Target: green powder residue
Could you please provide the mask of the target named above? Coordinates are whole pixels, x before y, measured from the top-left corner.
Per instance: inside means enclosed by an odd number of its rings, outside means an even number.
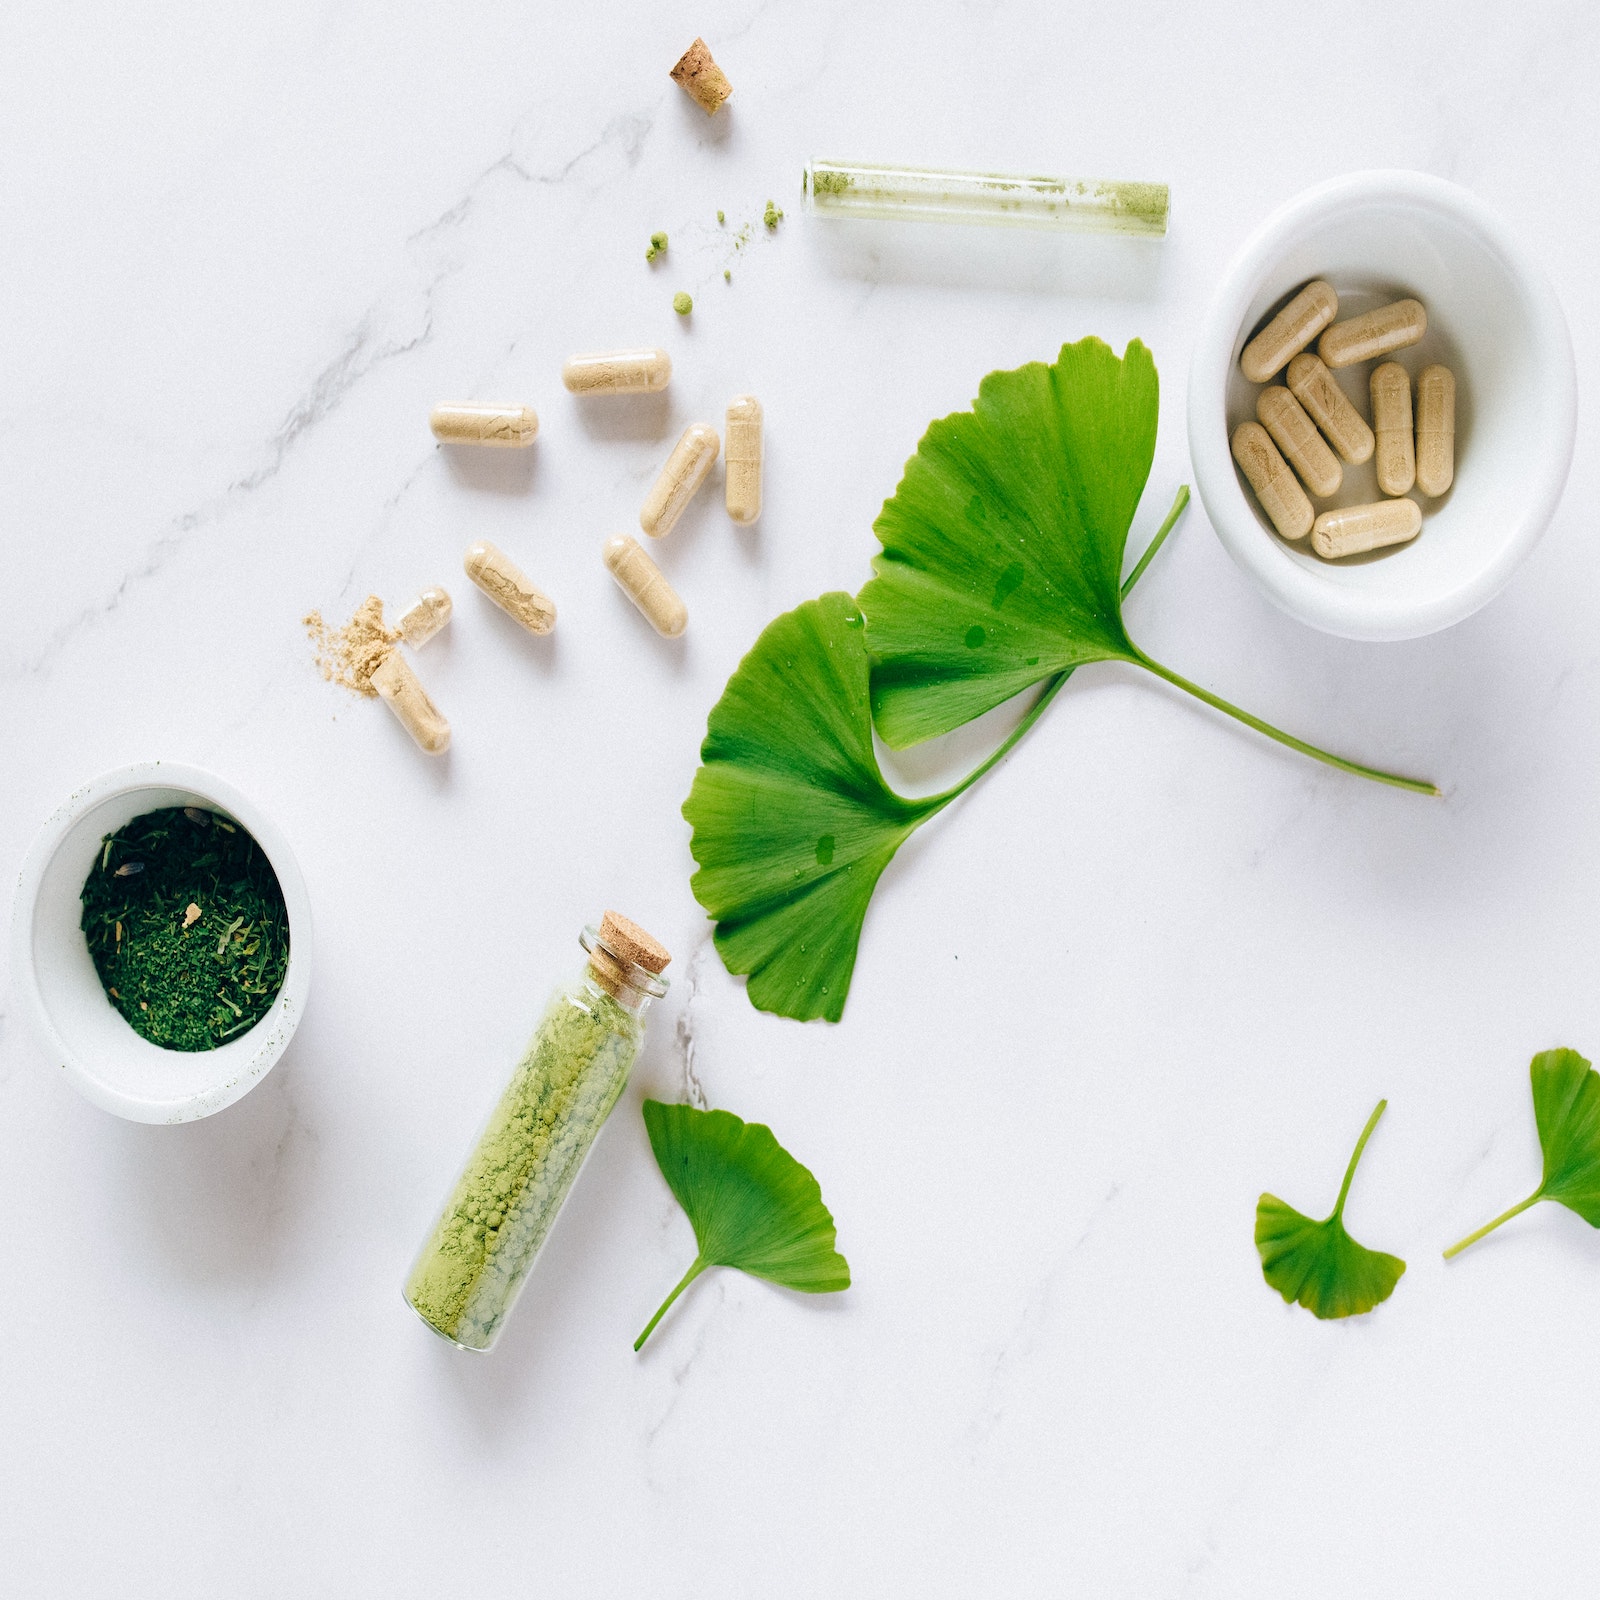
[[[590,982],[557,993],[411,1272],[404,1297],[431,1327],[458,1344],[486,1350],[492,1343],[591,1146],[624,1087],[644,1034],[641,1020]]]
[[[785,213],[769,198],[765,206],[762,220],[769,231],[775,231]]]
[[[81,924],[92,960],[110,1002],[139,1034],[162,1048],[188,1052],[211,1050],[250,1029],[270,1011],[282,987],[290,954],[288,914],[277,876],[257,842],[237,824],[204,807],[172,807],[144,813],[104,839],[81,892]]]
[[[1165,230],[1169,214],[1170,192],[1167,185],[1144,182],[1105,183],[1100,186],[1116,213],[1138,219],[1155,229]]]
[[[675,294],[672,302],[674,311],[681,316],[685,316],[691,313],[693,309],[693,298],[686,292],[680,291]]]
[[[845,193],[851,186],[851,179],[846,173],[825,170],[821,171],[813,170],[810,176],[811,187],[813,195],[837,195]]]
[[[725,282],[731,283],[731,269],[724,269],[723,275]]]
[[[719,226],[725,224],[725,213],[722,209],[718,209],[716,213],[717,222]]]
[[[650,236],[649,243],[645,256],[646,262],[652,262],[660,255],[666,252],[668,245],[668,237],[666,233],[658,231]]]

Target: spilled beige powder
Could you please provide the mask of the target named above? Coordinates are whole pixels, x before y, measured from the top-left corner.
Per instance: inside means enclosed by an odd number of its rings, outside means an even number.
[[[327,626],[319,610],[313,610],[303,620],[315,651],[316,663],[325,679],[366,697],[377,697],[372,677],[388,658],[401,637],[401,633],[386,626],[381,598],[370,594],[343,627],[336,629]]]

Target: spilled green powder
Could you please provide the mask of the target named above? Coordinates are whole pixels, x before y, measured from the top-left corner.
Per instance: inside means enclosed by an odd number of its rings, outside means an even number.
[[[775,231],[785,213],[770,198],[766,203],[762,219],[768,231]]]
[[[717,209],[716,216],[719,226],[725,224],[725,212],[721,209]]]
[[[658,231],[650,235],[649,244],[645,256],[646,262],[653,262],[657,256],[665,253],[668,247],[668,237],[666,233]]]
[[[594,1139],[624,1087],[644,1033],[641,1020],[594,984],[582,983],[556,995],[410,1273],[404,1297],[431,1327],[457,1344],[484,1350],[492,1343]]]
[[[674,296],[672,304],[675,312],[681,316],[689,315],[693,309],[693,299],[687,292],[679,291]]]

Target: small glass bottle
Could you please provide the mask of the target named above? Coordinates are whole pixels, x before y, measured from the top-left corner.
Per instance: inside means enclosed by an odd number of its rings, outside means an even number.
[[[589,958],[580,976],[556,990],[534,1035],[411,1269],[404,1290],[405,1300],[434,1331],[462,1348],[486,1351],[493,1346],[568,1193],[624,1086],[643,1040],[647,1007],[668,988],[660,974],[670,961],[670,954],[642,928],[609,911],[598,929],[586,926],[579,939]]]

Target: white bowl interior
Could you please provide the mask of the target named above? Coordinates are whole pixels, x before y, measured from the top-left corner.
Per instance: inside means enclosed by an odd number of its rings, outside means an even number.
[[[261,837],[262,828],[203,790],[173,784],[117,788],[88,803],[62,830],[39,875],[31,917],[18,928],[29,943],[22,955],[29,969],[47,1038],[65,1057],[60,1063],[89,1098],[120,1115],[143,1121],[183,1121],[207,1115],[236,1100],[278,1060],[299,1017],[309,979],[309,928],[300,876],[281,844],[275,853]],[[215,810],[248,829],[271,861],[285,895],[290,921],[290,966],[273,1008],[250,1030],[211,1051],[187,1052],[163,1049],[138,1035],[106,997],[81,928],[81,890],[107,835],[148,811],[187,804]]]
[[[1197,355],[1191,390],[1192,446],[1201,494],[1221,539],[1280,605],[1316,625],[1357,638],[1408,638],[1459,621],[1498,591],[1552,514],[1570,459],[1574,412],[1570,347],[1558,309],[1535,269],[1519,259],[1472,198],[1442,182],[1408,174],[1374,174],[1329,185],[1326,197],[1291,204],[1281,225],[1264,228],[1242,281],[1226,285],[1212,314],[1229,317],[1231,325]],[[1422,343],[1394,356],[1414,379],[1432,361],[1450,366],[1457,383],[1456,475],[1451,491],[1437,501],[1412,491],[1424,514],[1423,532],[1409,544],[1332,564],[1278,538],[1227,450],[1232,428],[1253,416],[1258,389],[1238,370],[1239,353],[1252,334],[1302,285],[1321,276],[1340,293],[1340,320],[1398,298],[1416,297],[1427,307],[1430,328]],[[1345,469],[1345,485],[1331,501],[1313,500],[1317,510],[1383,498],[1371,463]],[[1335,373],[1342,387],[1370,421],[1369,362]]]

